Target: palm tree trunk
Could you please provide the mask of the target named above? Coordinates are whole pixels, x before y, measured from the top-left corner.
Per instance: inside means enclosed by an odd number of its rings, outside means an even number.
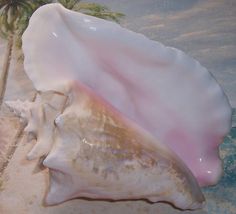
[[[6,88],[7,81],[9,70],[11,59],[13,47],[14,40],[13,35],[10,35],[8,41],[6,52],[5,58],[3,63],[3,67],[2,71],[0,75],[0,109],[3,101]]]

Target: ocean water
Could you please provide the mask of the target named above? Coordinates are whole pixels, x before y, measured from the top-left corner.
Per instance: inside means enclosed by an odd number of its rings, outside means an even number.
[[[236,214],[236,125],[235,127],[236,121],[236,109],[233,110],[232,121],[233,126],[231,129],[230,133],[225,137],[224,142],[220,147],[220,154],[223,161],[224,173],[221,179],[217,185],[212,187],[208,187],[203,189],[204,194],[207,200],[207,209],[209,213],[214,214],[212,213],[229,214]]]

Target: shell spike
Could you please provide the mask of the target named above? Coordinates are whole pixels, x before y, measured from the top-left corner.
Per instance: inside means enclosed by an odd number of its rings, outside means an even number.
[[[73,183],[71,179],[71,177],[66,174],[56,170],[51,169],[50,172],[50,188],[45,198],[45,204],[51,206],[49,205],[53,205],[58,204],[63,202],[69,198],[73,198],[73,195],[75,190],[73,187]],[[69,186],[73,188],[68,188]]]
[[[22,118],[23,119],[28,120],[29,115],[28,115],[30,110],[32,107],[33,102],[26,101],[22,101],[19,100],[15,101],[5,101],[6,106],[17,116]]]
[[[38,142],[37,143],[31,150],[27,155],[27,159],[29,160],[33,160],[37,158],[41,157],[48,154],[49,150],[48,152],[47,146],[46,148],[44,143],[42,146],[42,143]]]

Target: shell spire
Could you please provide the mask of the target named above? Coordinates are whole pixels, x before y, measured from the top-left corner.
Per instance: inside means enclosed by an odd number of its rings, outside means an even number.
[[[17,116],[19,117],[24,121],[28,121],[28,120],[30,116],[30,109],[32,108],[33,102],[31,102],[27,100],[25,101],[17,100],[15,101],[5,101],[6,106]]]
[[[54,129],[53,122],[55,119],[61,112],[64,107],[67,97],[60,93],[55,93],[51,91],[47,93],[38,93],[34,102],[16,100],[18,101],[6,101],[5,103],[10,110],[17,116],[21,118],[27,125],[23,131],[28,135],[30,139],[34,138],[37,142],[36,144],[28,154],[27,157],[30,160],[45,156],[49,153],[53,142],[53,135]]]

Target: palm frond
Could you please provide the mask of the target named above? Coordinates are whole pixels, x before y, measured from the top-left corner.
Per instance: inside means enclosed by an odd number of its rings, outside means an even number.
[[[6,36],[14,33],[15,34],[21,34],[18,32],[22,32],[22,29],[25,29],[25,26],[27,26],[29,18],[37,8],[43,5],[44,4],[52,2],[48,0],[36,0],[32,1],[28,0],[1,0],[0,3],[0,34],[2,37],[6,37]]]
[[[73,8],[73,10],[89,15],[104,19],[114,21],[118,23],[121,21],[119,20],[125,16],[123,13],[114,12],[112,11],[107,7],[103,5],[95,3],[79,3],[81,4],[76,4]]]
[[[14,33],[16,40],[16,44],[21,47],[21,37],[24,31],[28,25],[29,20],[34,11],[39,7],[45,4],[55,2],[55,0],[33,0],[35,1],[29,0],[0,0],[0,36],[6,39]],[[80,3],[80,0],[56,0],[60,3],[68,9],[69,9],[100,18],[110,20],[119,23],[124,14],[112,11],[107,7],[103,5],[95,3]]]
[[[72,10],[74,6],[78,4],[80,1],[81,0],[58,0],[57,2],[61,4],[68,9]]]

